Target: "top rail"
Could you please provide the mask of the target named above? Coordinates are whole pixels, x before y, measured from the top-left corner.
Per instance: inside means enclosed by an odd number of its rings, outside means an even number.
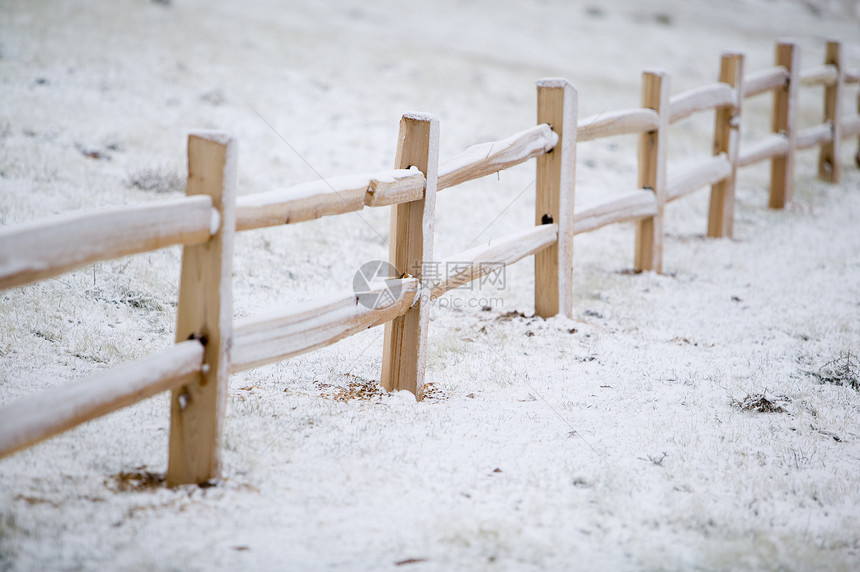
[[[220,225],[220,218],[209,196],[194,196],[181,199],[94,212],[68,214],[0,228],[0,288],[10,288],[60,274],[85,264],[153,250],[176,244],[196,244],[206,242]]]
[[[489,175],[526,161],[531,158],[544,154],[553,149],[558,141],[558,135],[554,133],[549,125],[542,124],[515,134],[503,140],[479,144],[470,147],[461,153],[440,162],[438,173],[437,191]]]
[[[789,71],[783,66],[775,66],[748,75],[743,82],[743,97],[747,98],[784,86],[789,79]]]
[[[327,216],[362,210],[366,206],[383,206],[416,200],[424,197],[425,177],[417,168],[409,169],[398,169],[370,174],[343,176],[301,184],[285,189],[237,197],[236,210],[237,230],[242,231],[307,221]]]
[[[686,91],[671,97],[670,104],[669,122],[674,123],[694,113],[719,107],[736,106],[737,102],[734,88],[725,83],[719,82]]]
[[[806,86],[813,86],[820,85],[827,86],[834,85],[838,78],[838,71],[835,65],[829,64],[820,66],[801,71],[801,83]]]
[[[605,113],[586,118],[579,122],[577,130],[577,142],[583,142],[611,136],[627,134],[634,134],[657,129],[659,125],[659,116],[655,110],[644,108],[634,108],[636,109],[622,110]]]

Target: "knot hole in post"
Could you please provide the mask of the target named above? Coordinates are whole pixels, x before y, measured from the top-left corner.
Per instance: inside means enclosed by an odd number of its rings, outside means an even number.
[[[552,216],[548,214],[544,214],[541,219],[541,223],[542,225],[553,224],[553,218]]]

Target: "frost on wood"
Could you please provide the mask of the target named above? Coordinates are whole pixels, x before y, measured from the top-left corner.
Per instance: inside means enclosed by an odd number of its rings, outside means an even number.
[[[97,212],[68,214],[32,222],[0,228],[0,288],[12,287],[55,275],[87,263],[148,251],[176,244],[202,243],[209,240],[212,220],[212,200],[208,197],[191,197],[175,200],[113,209]]]
[[[0,410],[0,457],[31,445],[90,420],[188,382],[200,373],[203,356],[203,347],[198,341],[188,341],[174,346],[143,359],[120,366],[68,385],[62,385],[48,392],[23,399]]]
[[[335,295],[321,301],[310,302],[286,308],[270,315],[246,319],[236,324],[232,358],[232,372],[240,371],[296,355],[328,345],[361,331],[384,323],[406,312],[411,306],[419,290],[419,284],[416,279],[408,278],[375,285],[365,296],[374,296],[394,292],[397,296],[381,307],[369,307],[361,302],[355,293]]]
[[[416,200],[423,196],[425,184],[424,175],[416,169],[397,169],[370,174],[341,176],[301,184],[286,189],[242,196],[237,199],[237,230],[241,231],[272,226],[302,222],[328,216],[361,210],[365,206],[382,206]]]
[[[447,188],[500,171],[552,150],[558,142],[558,135],[547,125],[539,125],[499,141],[480,144],[470,147],[458,155],[442,161],[439,166],[438,191]]]

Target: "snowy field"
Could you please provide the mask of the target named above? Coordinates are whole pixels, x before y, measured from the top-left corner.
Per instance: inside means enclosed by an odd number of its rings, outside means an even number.
[[[618,225],[575,239],[574,319],[534,319],[531,260],[507,268],[504,285],[453,292],[432,307],[427,374],[429,397],[419,404],[407,393],[384,395],[378,387],[383,330],[375,329],[320,351],[231,377],[221,480],[211,487],[163,488],[169,421],[168,395],[159,395],[0,461],[0,570],[860,570],[860,391],[849,386],[860,352],[860,172],[853,163],[856,140],[844,147],[842,185],[817,182],[815,151],[797,154],[796,204],[786,212],[767,209],[767,165],[740,171],[734,240],[705,240],[708,194],[705,189],[667,208],[664,275],[632,274],[633,226]],[[860,68],[860,2],[782,0],[438,2],[406,7],[401,3],[149,0],[105,2],[4,0],[0,6],[0,225],[66,212],[182,196],[187,132],[199,128],[226,130],[238,137],[240,194],[271,190],[315,179],[311,166],[325,177],[392,168],[399,115],[407,111],[429,111],[440,117],[442,158],[535,125],[535,80],[563,76],[579,88],[581,117],[638,105],[641,70],[660,67],[671,74],[674,93],[715,80],[721,51],[743,51],[748,72],[770,66],[777,38],[796,38],[804,68],[822,64],[825,39],[841,39],[849,68]],[[0,405],[144,355],[173,343],[180,250],[173,248],[85,268],[0,295]],[[349,288],[360,264],[387,256],[388,211],[378,210],[239,235],[234,268],[235,312],[240,317]],[[439,193],[436,251],[440,258],[534,224],[533,161],[504,173]],[[635,137],[584,144],[579,147],[577,199],[612,187],[631,188],[636,182]],[[670,169],[711,148],[711,115],[682,122],[670,131]],[[770,97],[749,100],[743,126],[751,140],[769,130]],[[801,127],[820,122],[822,89],[801,91]]]

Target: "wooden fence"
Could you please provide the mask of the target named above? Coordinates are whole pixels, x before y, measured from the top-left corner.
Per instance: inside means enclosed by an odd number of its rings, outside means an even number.
[[[544,79],[537,83],[537,125],[501,141],[476,145],[440,163],[438,155],[439,123],[431,114],[406,114],[401,120],[394,170],[313,182],[280,191],[236,197],[236,141],[220,133],[196,133],[189,135],[186,198],[95,213],[81,213],[0,228],[0,288],[10,288],[52,276],[85,264],[179,244],[184,245],[174,345],[158,353],[9,405],[0,410],[0,457],[11,454],[82,423],[164,391],[172,391],[167,484],[202,482],[217,477],[229,374],[301,354],[378,325],[385,325],[381,383],[387,390],[406,389],[422,399],[430,301],[455,288],[523,258],[534,256],[536,315],[572,315],[573,236],[621,221],[636,221],[634,265],[638,270],[662,271],[664,205],[710,185],[709,237],[732,236],[735,184],[738,168],[769,159],[771,164],[769,206],[781,209],[792,202],[795,152],[818,147],[820,178],[837,184],[840,177],[840,145],[844,139],[860,136],[860,96],[856,112],[846,113],[848,85],[860,82],[860,71],[845,70],[839,42],[828,42],[822,66],[800,71],[796,45],[779,42],[773,67],[745,75],[743,54],[723,54],[718,82],[670,96],[670,75],[655,70],[642,73],[641,106],[577,121],[577,91],[564,79]],[[336,295],[274,314],[233,322],[231,276],[235,232],[304,221],[382,206],[391,206],[390,263],[404,274],[372,285],[368,292]],[[432,260],[436,193],[532,159],[537,159],[535,225],[497,241],[456,254],[457,269],[435,284],[422,280],[423,262]],[[627,189],[603,192],[600,202],[574,207],[577,144],[623,134],[638,134],[638,181]],[[684,170],[669,170],[666,155],[669,126],[693,113],[715,110],[714,152]],[[741,149],[741,113],[745,98],[773,92],[772,135]],[[798,89],[804,85],[824,86],[824,113],[821,125],[796,129]],[[385,305],[361,303],[389,293]]]

